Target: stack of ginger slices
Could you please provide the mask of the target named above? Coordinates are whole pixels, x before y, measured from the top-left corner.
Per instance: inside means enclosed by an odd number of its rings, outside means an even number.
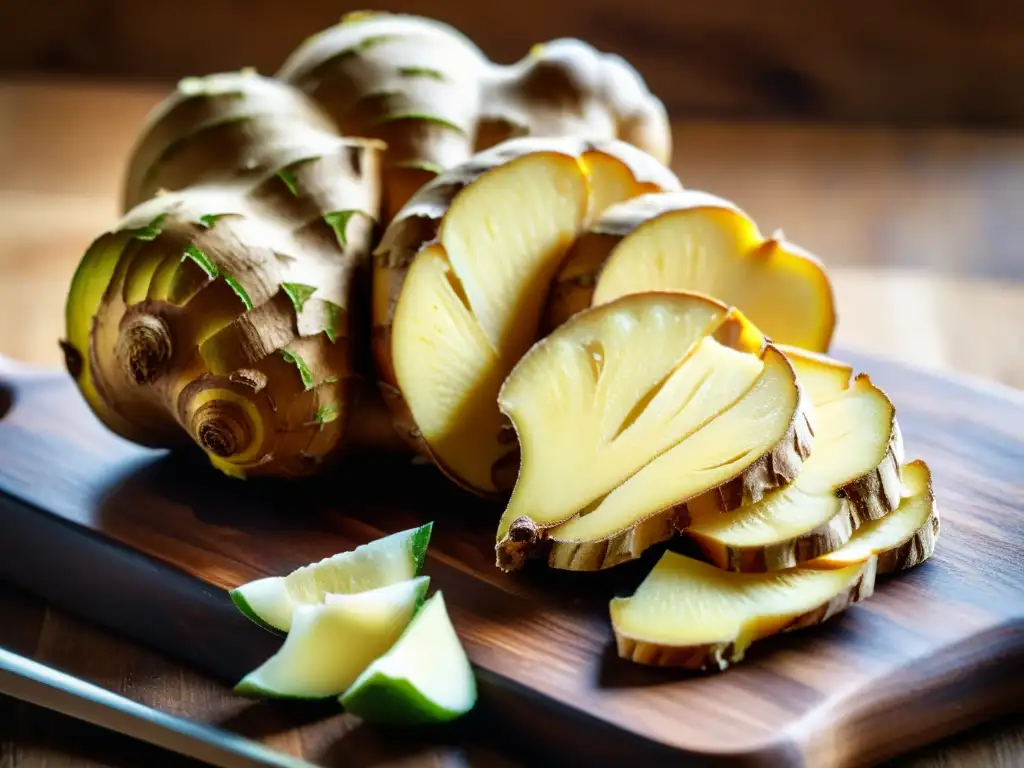
[[[392,396],[419,450],[462,486],[488,496],[512,490],[497,532],[497,565],[511,571],[534,559],[558,569],[597,571],[637,558],[650,547],[670,540],[669,547],[631,597],[613,599],[610,611],[619,654],[638,663],[723,670],[762,637],[822,622],[873,592],[878,576],[910,568],[932,555],[939,529],[928,466],[905,458],[895,407],[869,377],[826,355],[835,325],[834,297],[823,265],[779,234],[765,238],[748,216],[730,201],[682,188],[674,178],[617,146],[531,141],[508,145],[446,175],[417,193],[385,234],[377,257],[405,265],[388,327]]]

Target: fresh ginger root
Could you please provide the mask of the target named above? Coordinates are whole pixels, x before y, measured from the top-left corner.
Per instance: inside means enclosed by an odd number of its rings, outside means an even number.
[[[515,436],[498,410],[497,396],[503,380],[537,337],[549,283],[570,244],[607,205],[655,189],[679,188],[675,177],[651,157],[622,142],[569,139],[513,139],[477,155],[423,187],[398,214],[382,237],[374,279],[374,351],[385,399],[394,409],[399,430],[418,450],[462,486],[484,496],[506,492],[514,482],[519,460]]]
[[[245,72],[185,80],[157,110],[134,152],[126,186],[127,216],[88,250],[74,278],[67,301],[66,363],[92,409],[111,429],[146,445],[174,445],[190,437],[206,451],[215,465],[230,474],[298,475],[313,471],[337,445],[389,444],[393,434],[371,383],[364,380],[368,329],[358,327],[376,220],[379,216],[381,144],[373,140],[340,138],[317,107],[298,91],[277,81]]]
[[[465,162],[474,154],[511,138],[527,136],[578,136],[594,139],[623,139],[667,165],[671,154],[671,137],[664,107],[648,90],[638,72],[620,57],[601,53],[583,41],[565,38],[534,46],[524,59],[512,65],[493,64],[470,40],[450,26],[425,18],[400,14],[360,12],[346,15],[339,24],[311,37],[290,56],[276,75],[311,95],[334,118],[344,135],[375,137],[387,142],[385,194],[387,217],[392,217],[419,188],[444,170]]]
[[[674,176],[641,150],[667,162],[671,140],[664,109],[627,62],[571,39],[535,47],[526,59],[511,66],[494,65],[459,31],[428,18],[385,13],[355,13],[301,45],[272,79],[241,73],[187,79],[152,115],[129,164],[124,191],[124,220],[90,247],[74,277],[67,303],[66,362],[88,403],[109,428],[142,444],[168,446],[193,439],[228,474],[296,475],[312,472],[336,450],[397,446],[394,431],[369,377],[371,252],[384,225],[425,182],[513,135],[584,136],[597,143],[622,138],[614,157],[594,151],[591,175],[608,179],[586,193],[587,214],[637,193],[679,188]],[[388,247],[376,277],[378,335],[389,337],[391,316],[411,255]],[[623,172],[624,162],[652,166],[651,177],[669,181],[644,185]],[[430,228],[434,220],[412,208],[401,217]],[[392,384],[390,350],[380,355],[386,383]],[[416,240],[405,223],[398,229],[406,241]],[[531,319],[518,335],[532,339]]]

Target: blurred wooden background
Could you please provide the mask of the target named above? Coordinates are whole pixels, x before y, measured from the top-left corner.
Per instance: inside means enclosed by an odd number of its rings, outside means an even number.
[[[879,127],[675,120],[673,166],[685,185],[727,197],[746,209],[766,233],[782,227],[789,238],[819,255],[829,268],[836,287],[839,310],[838,343],[945,370],[967,372],[1024,389],[1024,336],[1015,331],[1024,319],[1024,133],[938,129],[896,131]],[[49,82],[0,84],[0,316],[20,318],[18,333],[0,334],[0,354],[58,365],[63,301],[72,270],[91,240],[118,220],[117,204],[124,163],[146,114],[167,92],[166,85]]]
[[[477,0],[183,0],[5,0],[0,3],[0,26],[6,33],[0,51],[0,73],[51,73],[161,80],[250,65],[271,74],[289,52],[310,33],[333,23],[346,11],[364,8],[422,13],[456,24],[496,60],[510,62],[524,55],[532,43],[561,36],[580,36],[633,62],[674,113],[694,116],[791,118],[900,124],[1023,125],[1024,113],[1024,3],[1019,0],[564,0],[524,0],[488,2]]]

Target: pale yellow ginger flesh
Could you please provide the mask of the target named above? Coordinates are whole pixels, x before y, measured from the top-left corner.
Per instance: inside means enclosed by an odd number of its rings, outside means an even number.
[[[753,221],[732,203],[704,192],[684,191],[638,197],[609,208],[574,249],[565,268],[571,270],[573,257],[593,262],[596,254],[586,252],[591,248],[607,254],[593,290],[592,305],[601,304],[626,294],[655,290],[680,290],[704,293],[739,309],[773,341],[818,351],[828,350],[835,322],[832,290],[824,269],[816,258],[778,236],[764,238]]]
[[[492,473],[494,465],[516,445],[499,441],[501,421],[495,403],[502,380],[535,339],[547,285],[560,260],[584,221],[589,205],[588,182],[579,161],[566,155],[550,152],[530,154],[486,173],[457,195],[442,222],[437,242],[419,253],[411,267],[395,309],[392,354],[397,381],[419,429],[440,464],[476,490],[493,491],[496,487]]]
[[[515,481],[516,442],[496,404],[500,383],[541,333],[541,315],[553,273],[576,236],[607,205],[654,188],[678,188],[678,181],[652,158],[626,143],[555,139],[518,139],[503,143],[446,173],[417,193],[387,230],[380,247],[374,301],[374,351],[383,385],[396,416],[396,426],[415,447],[465,488],[486,495],[509,490]]]
[[[815,433],[814,449],[793,482],[768,494],[760,501],[723,514],[720,510],[691,508],[692,518],[687,530],[717,566],[768,571],[794,564],[793,559],[799,551],[795,540],[813,535],[839,515],[853,502],[840,493],[841,489],[876,470],[893,448],[896,412],[888,398],[864,376],[859,376],[848,388],[815,407],[813,422]],[[847,527],[843,535],[820,543],[808,542],[820,551],[843,544],[853,527]],[[748,560],[735,554],[743,550],[762,555]],[[778,548],[774,562],[771,555],[758,552],[764,548]],[[897,465],[903,457],[899,455],[894,457]]]
[[[740,661],[751,643],[775,633],[818,624],[874,592],[876,575],[909,568],[929,558],[933,552],[939,529],[928,467],[919,460],[904,466],[905,492],[899,507],[888,515],[859,528],[847,544],[830,554],[774,573],[745,573],[725,570],[673,552],[666,552],[631,597],[611,600],[611,618],[620,656],[641,663],[692,668],[725,668],[729,663]]]
[[[914,460],[903,467],[904,496],[898,508],[882,518],[865,523],[846,546],[812,561],[808,564],[816,568],[842,568],[852,563],[863,561],[873,556],[880,556],[879,574],[914,565],[931,554],[938,531],[938,521],[931,485],[930,470],[924,462]],[[925,539],[927,550],[920,559],[912,557],[910,552],[900,553],[901,557],[910,558],[913,562],[906,559],[901,563],[887,561],[884,554],[898,551],[916,536]]]
[[[823,354],[811,352],[800,348],[779,344],[779,349],[787,356],[795,370],[802,389],[813,405],[818,406],[841,394],[846,390],[853,375],[852,366]]]
[[[666,552],[632,597],[613,599],[609,607],[620,654],[639,662],[672,666],[725,668],[729,663],[739,661],[753,642],[785,630],[803,617],[820,610],[826,618],[830,602],[837,601],[837,608],[851,597],[862,598],[870,595],[873,582],[873,561],[830,570],[798,568],[771,574],[753,574],[732,572],[671,552]]]
[[[696,305],[690,312],[675,313],[656,304],[584,316],[570,330],[543,341],[515,371],[501,392],[500,406],[517,427],[523,455],[519,480],[505,517],[513,519],[521,511],[540,523],[561,522],[606,494],[642,468],[653,458],[699,427],[701,423],[748,388],[763,366],[757,356],[734,353],[705,335],[725,318],[725,309],[710,303]],[[715,362],[732,354],[738,358],[733,376],[727,376],[728,366],[713,367]],[[693,408],[682,408],[668,425],[664,419],[688,396],[694,396]],[[635,409],[649,392],[655,395],[646,408]],[[725,391],[711,385],[721,383]]]
[[[791,366],[742,316],[703,296],[664,293],[628,296],[616,302],[580,314],[532,348],[503,385],[498,403],[516,427],[522,451],[520,476],[498,529],[499,541],[518,518],[526,518],[558,538],[597,539],[628,529],[646,517],[735,479],[788,435],[800,409],[799,394]]]
[[[586,224],[593,222],[610,206],[635,197],[656,192],[677,190],[681,189],[681,184],[674,174],[641,150],[624,142],[603,142],[593,144],[593,149],[582,154],[581,161],[590,182],[590,202]]]
[[[632,474],[590,510],[551,530],[550,537],[566,540],[590,540],[604,538],[629,528],[639,509],[650,514],[696,498],[736,476],[772,449],[791,423],[798,403],[791,371],[776,351],[770,349],[760,366],[754,367],[749,356],[730,350],[709,339],[702,342],[691,360],[672,378],[680,382],[682,409],[671,424],[687,423],[692,429],[679,438],[679,442]],[[707,348],[715,350],[713,355],[701,354]]]

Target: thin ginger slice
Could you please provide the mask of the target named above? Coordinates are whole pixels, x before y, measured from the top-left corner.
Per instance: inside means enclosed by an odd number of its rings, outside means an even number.
[[[725,669],[729,664],[741,661],[752,643],[771,635],[821,623],[874,592],[876,575],[919,564],[932,555],[939,529],[927,466],[918,461],[905,466],[906,493],[899,507],[888,516],[861,528],[844,547],[829,555],[786,570],[770,573],[743,573],[724,570],[673,552],[666,552],[631,597],[612,599],[609,610],[620,656],[639,663],[699,669]]]
[[[846,391],[853,376],[853,366],[826,355],[779,343],[779,348],[788,358],[796,371],[801,386],[813,405],[817,407]]]
[[[501,418],[494,404],[503,377],[533,342],[546,286],[561,257],[582,224],[589,204],[586,178],[575,158],[553,153],[536,153],[521,158],[480,177],[455,198],[441,224],[437,245],[430,245],[414,259],[395,309],[392,359],[397,381],[422,436],[441,465],[472,488],[495,491],[494,466],[514,446],[499,442]]]
[[[514,437],[497,407],[497,394],[503,380],[540,334],[541,315],[552,276],[577,234],[608,204],[661,185],[679,186],[670,173],[644,153],[620,142],[591,142],[575,139],[521,140],[507,142],[480,154],[419,191],[388,228],[379,247],[374,290],[374,353],[385,395],[395,414],[396,425],[410,443],[459,484],[483,496],[507,491],[514,484],[517,455]]]
[[[549,562],[557,567],[594,571],[637,556],[647,546],[670,535],[687,502],[707,497],[707,503],[726,510],[757,498],[796,476],[811,442],[796,377],[787,359],[738,313],[707,297],[681,293],[632,295],[580,314],[531,349],[503,385],[498,402],[515,427],[522,453],[519,477],[498,529],[498,564],[507,569],[519,567],[524,557],[555,547]]]
[[[677,290],[703,293],[738,308],[774,342],[821,352],[828,349],[835,323],[834,299],[830,283],[819,259],[777,234],[765,238],[754,223],[737,205],[704,192],[685,190],[671,193],[644,195],[609,208],[574,245],[556,279],[556,285],[546,312],[547,324],[554,328],[584,304],[599,305],[626,294],[657,290]]]
[[[667,551],[631,597],[613,599],[609,607],[619,655],[636,663],[697,669],[722,669],[742,660],[751,643],[771,635],[820,623],[873,593],[876,561],[871,559],[836,569],[796,569],[770,574],[753,574],[724,571],[712,565]]]
[[[848,545],[815,559],[807,565],[816,568],[843,568],[852,563],[876,556],[878,560],[877,573],[886,574],[910,568],[928,559],[934,551],[940,531],[940,520],[932,490],[930,469],[923,461],[915,460],[903,466],[902,471],[904,487],[903,497],[897,509],[882,518],[865,523]]]
[[[898,505],[902,488],[899,471],[903,458],[903,446],[893,406],[883,392],[862,374],[840,393],[826,395],[820,387],[817,393],[827,399],[816,403],[813,418],[815,441],[813,453],[806,459],[798,476],[791,483],[766,495],[762,500],[724,514],[715,508],[690,505],[691,519],[684,532],[696,541],[711,562],[724,569],[750,571],[779,570],[837,549],[849,540],[854,531],[865,522],[884,516]],[[799,380],[802,366],[796,365]]]

